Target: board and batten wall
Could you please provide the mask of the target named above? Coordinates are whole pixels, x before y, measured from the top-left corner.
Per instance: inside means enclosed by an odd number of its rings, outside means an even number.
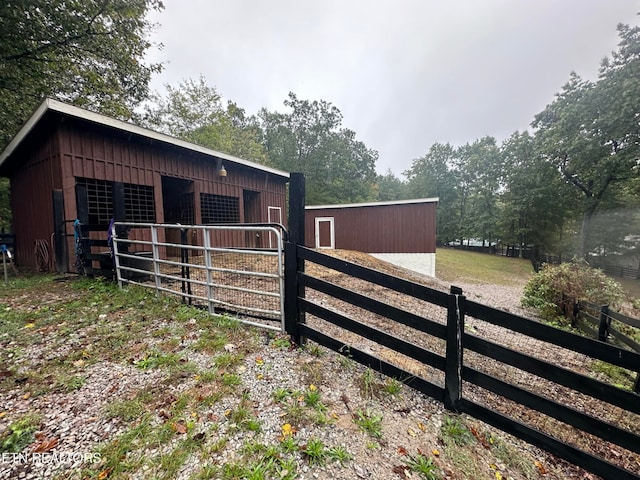
[[[417,199],[403,201],[337,205],[307,206],[305,213],[305,245],[312,248],[331,248],[360,251],[384,260],[435,277],[436,227],[436,211],[438,199]]]

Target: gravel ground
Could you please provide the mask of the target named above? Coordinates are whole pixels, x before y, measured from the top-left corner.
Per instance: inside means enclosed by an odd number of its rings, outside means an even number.
[[[3,455],[0,464],[0,479],[169,478],[241,478],[223,475],[223,465],[246,464],[256,456],[247,452],[249,447],[278,447],[290,436],[298,447],[292,452],[278,454],[280,459],[290,459],[290,470],[265,478],[332,479],[399,479],[422,478],[407,465],[420,454],[434,463],[434,478],[460,479],[595,478],[541,451],[470,418],[462,419],[467,431],[476,438],[464,447],[445,442],[441,427],[453,418],[435,401],[405,386],[396,391],[388,380],[342,356],[312,345],[302,348],[288,347],[287,338],[260,330],[237,336],[224,346],[224,354],[241,353],[242,362],[226,366],[218,375],[231,375],[241,382],[216,402],[206,402],[220,385],[219,380],[207,383],[197,373],[173,371],[165,368],[140,369],[138,344],[141,352],[167,343],[169,334],[177,321],[170,317],[150,322],[144,342],[131,338],[128,361],[75,362],[70,374],[84,378],[78,389],[50,389],[42,395],[30,391],[27,372],[37,372],[68,353],[75,346],[87,349],[94,328],[102,322],[119,322],[118,313],[103,313],[96,307],[95,324],[83,325],[63,339],[56,327],[42,333],[43,341],[20,349],[8,338],[0,338],[1,347],[21,352],[7,355],[12,364],[0,367],[0,371],[8,371],[0,392],[0,436],[14,420],[29,413],[41,415],[34,441],[22,451],[23,457]],[[146,421],[157,430],[170,421],[173,432],[165,441],[147,442],[143,433],[121,460],[137,466],[121,473],[111,469],[105,460],[104,447],[124,442],[125,434]],[[221,353],[206,354],[194,348],[206,332],[195,319],[185,320],[173,352],[200,372],[210,371]],[[471,299],[520,313],[521,286],[459,284]],[[142,391],[148,393],[140,418],[124,418],[108,414],[111,405],[139,398]],[[304,449],[319,439],[327,450],[342,447],[350,454],[343,462],[327,457],[315,464]],[[180,467],[169,475],[165,464],[175,452],[182,451],[191,445]],[[368,432],[354,422],[358,415],[380,420],[380,426]],[[192,399],[177,421],[170,413],[185,395]],[[319,392],[322,408],[310,406],[302,397],[313,390]],[[58,297],[68,299],[73,290],[63,285]],[[286,400],[276,400],[276,392],[290,392]],[[258,428],[249,428],[246,418],[255,419]],[[436,287],[446,290],[449,286],[431,279]],[[233,413],[245,410],[246,419]],[[293,404],[299,407],[296,415],[291,414]]]

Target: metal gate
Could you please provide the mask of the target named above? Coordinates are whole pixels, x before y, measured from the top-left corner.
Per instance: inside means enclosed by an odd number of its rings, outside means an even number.
[[[184,303],[207,308],[211,314],[231,313],[243,323],[274,330],[284,331],[284,289],[283,244],[284,227],[276,224],[260,225],[195,225],[127,223],[115,222],[110,230],[117,279],[120,285],[127,283],[155,289],[159,294],[163,292],[181,296]]]

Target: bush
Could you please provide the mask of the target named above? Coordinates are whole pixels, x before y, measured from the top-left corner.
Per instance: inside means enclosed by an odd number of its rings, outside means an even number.
[[[544,319],[552,320],[559,314],[573,319],[573,307],[576,302],[585,301],[600,305],[620,306],[624,298],[624,294],[621,285],[608,277],[601,270],[592,268],[583,262],[576,262],[557,265],[545,264],[538,273],[531,278],[525,287],[522,302],[524,306],[536,308]]]

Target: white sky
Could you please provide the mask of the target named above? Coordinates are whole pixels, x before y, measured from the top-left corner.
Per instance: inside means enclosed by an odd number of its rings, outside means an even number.
[[[355,137],[380,154],[376,169],[381,174],[391,169],[398,177],[435,142],[449,142],[457,146],[489,134],[501,141],[517,130],[524,130],[568,80],[571,71],[594,80],[601,60],[617,47],[617,23],[639,24],[640,0],[326,0],[313,2],[300,0],[164,0],[165,10],[151,19],[159,24],[151,40],[164,44],[163,50],[151,52],[147,60],[166,63],[164,72],[152,80],[152,88],[162,92],[165,83],[176,87],[181,80],[203,76],[225,99],[234,101],[251,115],[262,109],[285,111],[283,103],[291,90],[301,99],[328,101],[340,109],[344,117],[342,126],[357,132]]]

